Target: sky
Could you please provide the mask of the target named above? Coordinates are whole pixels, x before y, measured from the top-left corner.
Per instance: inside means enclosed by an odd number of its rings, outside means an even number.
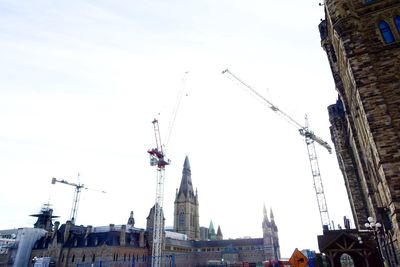
[[[0,206],[0,229],[31,227],[36,219],[28,215],[38,212],[44,203],[49,203],[62,224],[69,219],[75,187],[59,183],[51,184],[51,177],[85,185],[88,189],[82,191],[76,224],[99,226],[113,224],[125,224],[133,210],[137,228],[145,228],[147,215],[155,200],[156,182],[156,169],[150,166],[147,150],[156,146],[152,121],[156,117],[171,165],[166,168],[164,190],[164,210],[167,226],[173,226],[173,204],[176,190],[180,184],[184,159],[188,155],[191,167],[193,185],[199,192],[200,226],[208,226],[212,219],[215,228],[219,225],[225,238],[262,237],[263,204],[268,210],[272,208],[279,233],[282,257],[289,257],[295,248],[318,250],[317,235],[323,234],[306,145],[298,130],[273,112],[264,104],[220,73],[227,68],[303,125],[306,113],[312,131],[331,144],[327,106],[336,102],[337,96],[327,58],[320,44],[318,25],[324,13],[318,1],[214,0],[85,1],[22,1],[0,0],[0,175],[1,183]],[[343,216],[352,217],[342,176],[335,156],[316,144],[318,158],[330,219],[336,224],[343,224]]]

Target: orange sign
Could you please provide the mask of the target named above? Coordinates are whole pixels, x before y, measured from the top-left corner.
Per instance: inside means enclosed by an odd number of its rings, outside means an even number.
[[[293,253],[290,259],[289,260],[290,265],[291,263],[291,267],[306,267],[308,263],[308,260],[306,256],[296,248]]]

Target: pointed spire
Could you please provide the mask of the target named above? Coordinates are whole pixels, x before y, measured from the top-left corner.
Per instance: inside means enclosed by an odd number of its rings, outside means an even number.
[[[263,209],[264,221],[269,221],[268,216],[268,215],[265,204],[264,202]]]
[[[190,165],[189,160],[187,155],[186,155],[184,163],[184,169],[189,169],[190,171]]]
[[[182,178],[178,194],[179,195],[182,193],[186,194],[184,195],[187,196],[194,196],[192,183],[191,176],[191,172],[189,160],[187,155],[185,158],[185,159],[183,167],[182,176]]]
[[[217,234],[218,236],[222,236],[222,232],[220,226],[221,225],[218,225]]]
[[[209,229],[209,233],[215,233],[215,231],[212,220],[210,222]]]
[[[208,239],[211,240],[216,240],[217,238],[214,227],[212,220],[211,219],[208,231]]]
[[[217,240],[223,240],[223,237],[222,232],[220,226],[221,225],[218,225],[217,234]]]
[[[274,221],[274,217],[272,209],[272,207],[270,207],[270,213],[271,221]]]

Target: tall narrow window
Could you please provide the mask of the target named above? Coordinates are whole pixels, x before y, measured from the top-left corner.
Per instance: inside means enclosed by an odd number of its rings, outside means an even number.
[[[184,227],[185,225],[185,215],[183,211],[182,210],[179,214],[179,225],[180,227]]]
[[[394,19],[396,27],[399,33],[400,33],[400,16],[396,15],[398,16],[395,16],[395,19]]]
[[[385,21],[383,21],[383,20],[379,22],[379,27],[380,31],[385,43],[388,44],[393,43],[394,41],[394,37],[391,31],[389,24]]]

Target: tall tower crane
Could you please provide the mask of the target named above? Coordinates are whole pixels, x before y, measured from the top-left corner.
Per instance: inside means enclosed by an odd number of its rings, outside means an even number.
[[[157,267],[161,266],[162,254],[162,250],[163,218],[162,212],[164,193],[165,166],[170,164],[170,160],[166,158],[164,152],[159,127],[158,120],[154,118],[153,122],[156,143],[156,147],[152,149],[148,150],[150,157],[150,166],[156,166],[157,170],[156,191],[156,197],[154,209],[153,235],[152,254],[152,267]]]
[[[322,226],[324,230],[329,229],[330,221],[329,215],[324,192],[323,185],[320,173],[318,161],[314,143],[314,141],[316,142],[329,151],[329,153],[332,153],[332,149],[330,145],[325,141],[321,138],[315,135],[314,132],[309,129],[307,117],[305,126],[302,125],[295,120],[259,93],[249,85],[243,81],[235,75],[228,69],[222,71],[223,76],[224,75],[246,89],[260,100],[265,103],[267,107],[287,121],[298,129],[300,135],[304,136],[307,147],[308,153],[313,179],[319,210]]]
[[[85,185],[80,183],[76,184],[77,183],[71,183],[65,180],[60,180],[56,178],[53,177],[51,181],[52,184],[55,184],[56,182],[72,186],[76,187],[75,188],[75,192],[74,194],[72,207],[70,215],[70,219],[73,224],[77,223],[76,222],[77,215],[80,197],[80,192],[81,194],[82,189],[88,190],[90,188],[85,187]],[[107,193],[104,191],[102,191],[90,189],[90,190],[102,192],[100,193]],[[78,173],[78,177],[79,179],[79,175]]]

